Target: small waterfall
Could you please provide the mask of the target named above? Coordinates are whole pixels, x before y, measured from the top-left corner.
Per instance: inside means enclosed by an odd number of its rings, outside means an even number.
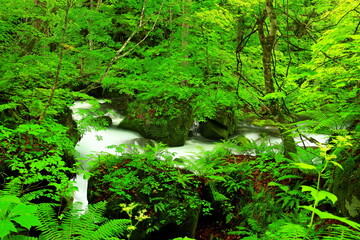
[[[199,121],[195,120],[194,121],[194,122],[190,129],[189,134],[191,137],[194,136],[200,136],[200,128],[199,130],[200,126]]]
[[[74,180],[74,184],[73,185],[78,188],[74,193],[73,200],[73,202],[78,210],[80,210],[80,213],[83,213],[87,211],[88,205],[87,193],[88,185],[88,180],[85,179],[83,173],[79,174],[77,174]]]

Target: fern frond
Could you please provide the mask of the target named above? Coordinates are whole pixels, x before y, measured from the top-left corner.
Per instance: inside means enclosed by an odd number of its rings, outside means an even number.
[[[113,219],[101,225],[95,232],[91,232],[91,233],[88,238],[84,238],[87,239],[93,239],[95,240],[100,239],[98,240],[105,239],[115,236],[120,237],[126,234],[127,229],[131,223],[132,222],[128,219]]]
[[[308,229],[303,226],[296,224],[288,223],[282,226],[281,226],[278,232],[281,237],[281,239],[310,239],[310,237],[308,233]]]
[[[252,230],[256,232],[263,232],[264,230],[262,226],[261,226],[257,220],[250,218],[249,219],[248,217],[247,222]]]
[[[9,235],[11,236],[7,236],[2,239],[3,240],[38,240],[38,238],[26,236],[20,235]]]
[[[84,214],[79,216],[78,214],[78,210],[73,211],[71,212],[71,216],[67,217],[65,222],[61,223],[64,225],[68,226],[70,231],[72,232],[83,237],[83,239],[93,239],[88,237],[90,235],[100,227],[98,225],[103,223],[105,219],[102,215],[103,215],[106,206],[106,202],[100,202],[93,205],[89,205],[88,211]]]
[[[51,240],[62,239],[61,231],[57,231],[59,230],[59,223],[58,225],[56,214],[54,210],[50,204],[42,204],[38,206],[38,211],[37,211],[39,219],[41,223],[41,225],[36,228],[41,231],[42,231],[41,239]]]
[[[226,196],[220,193],[216,190],[215,185],[213,182],[209,182],[209,186],[211,190],[212,195],[215,201],[224,201],[229,200]]]
[[[18,180],[12,180],[4,186],[4,188],[0,191],[0,195],[12,195],[19,196],[21,193],[21,187],[22,185],[18,183]]]
[[[348,228],[348,227],[341,225],[333,225],[326,229],[330,231],[325,231],[328,233],[327,236],[323,236],[322,239],[325,240],[360,240],[360,231],[356,231]]]
[[[44,189],[45,190],[41,190],[30,192],[25,194],[20,198],[23,203],[26,203],[31,201],[35,199],[37,199],[45,195],[48,190]]]

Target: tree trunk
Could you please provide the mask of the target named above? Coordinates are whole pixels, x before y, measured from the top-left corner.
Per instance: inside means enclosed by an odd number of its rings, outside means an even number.
[[[275,11],[273,5],[273,0],[266,0],[266,6],[261,17],[258,20],[258,31],[259,37],[263,52],[262,54],[263,70],[264,81],[265,89],[266,94],[273,93],[275,92],[274,75],[272,68],[273,66],[272,64],[273,52],[275,48],[276,38],[276,34],[278,29],[277,24]],[[296,152],[296,147],[295,142],[293,138],[288,131],[287,127],[285,125],[288,123],[283,114],[284,109],[282,109],[278,98],[274,99],[270,99],[268,102],[268,108],[273,119],[280,124],[279,128],[283,142],[284,150],[285,157],[291,158],[289,153]],[[269,27],[267,35],[264,30],[265,20],[269,17]]]

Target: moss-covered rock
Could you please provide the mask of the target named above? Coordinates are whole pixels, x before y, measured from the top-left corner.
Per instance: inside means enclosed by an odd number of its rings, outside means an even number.
[[[345,170],[337,169],[335,175],[335,180],[332,187],[332,191],[338,198],[337,205],[342,215],[360,223],[360,165],[359,158],[349,158],[341,164]]]
[[[183,106],[179,105],[179,109],[172,115],[167,114],[161,115],[155,115],[153,111],[148,111],[147,114],[142,114],[140,110],[137,114],[129,115],[120,123],[119,127],[125,129],[133,130],[139,133],[146,138],[152,139],[158,142],[161,142],[171,147],[174,146],[183,146],[188,137],[188,134],[193,123],[192,113],[191,108],[187,106]]]
[[[218,140],[227,139],[235,132],[236,126],[235,115],[233,111],[229,110],[221,110],[223,111],[219,111],[213,119],[208,119],[207,121],[203,122],[200,123],[200,134],[204,137],[209,139]]]

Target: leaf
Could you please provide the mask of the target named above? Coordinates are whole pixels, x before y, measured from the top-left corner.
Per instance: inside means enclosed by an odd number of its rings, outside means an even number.
[[[287,95],[283,92],[272,92],[274,93],[269,93],[264,96],[263,99],[270,99],[285,98],[286,96]]]
[[[317,198],[317,194],[318,190],[312,187],[304,185],[302,185],[301,188],[302,188],[302,192],[306,192],[309,191],[314,199],[316,200]]]
[[[316,166],[308,164],[302,163],[294,163],[294,166],[295,164],[298,168],[305,169],[314,170],[318,171],[317,170]]]
[[[286,192],[288,192],[290,188],[290,187],[285,185],[273,182],[269,182],[268,185],[269,186],[276,186],[278,187],[282,190]]]
[[[311,206],[300,206],[300,207],[308,210],[315,213],[322,219],[335,219],[347,224],[352,227],[356,229],[360,230],[360,224],[356,222],[349,220],[348,219],[343,217],[339,217],[330,213],[326,212],[324,212]]]
[[[20,215],[20,216],[24,214],[34,214],[36,211],[36,207],[34,206],[23,204],[18,204],[13,208],[9,214],[10,218],[11,217],[15,216]]]
[[[329,162],[343,170],[344,170],[342,166],[342,165],[335,161],[329,161]]]
[[[13,232],[17,232],[17,229],[15,227],[13,223],[8,220],[0,220],[0,237],[2,238],[7,235],[10,234],[11,230]]]
[[[33,226],[39,226],[41,223],[38,217],[33,215],[24,215],[11,219],[16,222],[22,226],[28,229],[29,229]]]
[[[302,179],[302,177],[297,175],[293,175],[289,174],[291,175],[285,175],[278,178],[277,177],[277,181],[281,181],[282,180],[295,178]]]
[[[215,180],[219,181],[226,182],[226,179],[225,178],[221,176],[212,175],[207,177],[211,179],[211,180]]]

